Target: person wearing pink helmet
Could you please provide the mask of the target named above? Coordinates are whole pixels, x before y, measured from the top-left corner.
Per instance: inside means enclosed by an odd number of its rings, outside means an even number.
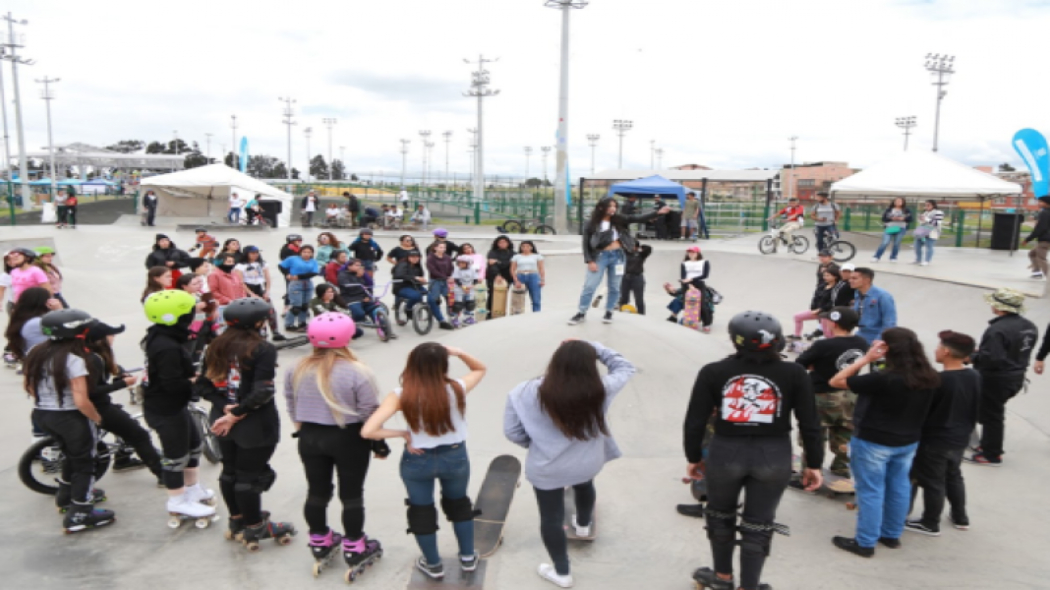
[[[362,426],[378,407],[378,392],[373,372],[347,347],[358,329],[353,319],[342,313],[330,312],[318,315],[310,321],[306,332],[314,351],[284,372],[284,391],[289,415],[297,432],[299,454],[305,470],[308,488],[303,512],[309,528],[309,547],[318,564],[326,564],[341,550],[348,566],[358,573],[383,553],[380,542],[367,536],[363,530],[365,518],[363,489],[372,453],[381,460],[391,453],[385,442],[364,439],[361,435]],[[338,482],[339,498],[342,504],[342,535],[328,526],[327,508],[333,494],[333,471]]]

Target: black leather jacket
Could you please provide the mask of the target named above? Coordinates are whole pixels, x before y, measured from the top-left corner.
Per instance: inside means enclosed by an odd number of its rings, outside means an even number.
[[[973,358],[973,366],[985,377],[1023,377],[1035,348],[1038,337],[1038,329],[1031,321],[1019,315],[1007,314],[991,320],[981,339],[979,347]]]
[[[633,253],[635,246],[635,238],[630,234],[629,224],[640,223],[646,223],[658,216],[657,210],[645,214],[629,215],[616,214],[611,221],[611,226],[615,228],[619,235],[618,240],[625,251]],[[582,246],[585,263],[595,262],[599,254],[602,233],[589,222],[582,237]]]

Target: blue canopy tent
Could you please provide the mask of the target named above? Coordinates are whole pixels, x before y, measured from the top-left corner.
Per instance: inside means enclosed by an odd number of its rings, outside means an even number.
[[[634,194],[641,197],[650,196],[676,196],[681,207],[683,207],[688,189],[680,184],[669,180],[659,175],[654,175],[648,177],[612,185],[609,190],[608,197],[617,194]]]

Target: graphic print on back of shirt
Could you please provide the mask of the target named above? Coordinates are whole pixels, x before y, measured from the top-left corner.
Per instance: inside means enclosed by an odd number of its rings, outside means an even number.
[[[858,348],[853,348],[842,353],[835,361],[835,368],[840,371],[852,364],[857,360],[864,356],[865,352]]]
[[[733,378],[728,381],[722,392],[722,419],[728,422],[743,424],[765,424],[772,423],[779,414],[780,410],[782,395],[776,384],[763,376],[751,374],[745,374]]]

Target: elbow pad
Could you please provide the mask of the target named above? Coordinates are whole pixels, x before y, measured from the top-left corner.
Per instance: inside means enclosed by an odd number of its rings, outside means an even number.
[[[248,410],[254,410],[270,402],[275,397],[275,385],[273,381],[255,381],[251,391],[247,397],[242,401],[241,406]]]

